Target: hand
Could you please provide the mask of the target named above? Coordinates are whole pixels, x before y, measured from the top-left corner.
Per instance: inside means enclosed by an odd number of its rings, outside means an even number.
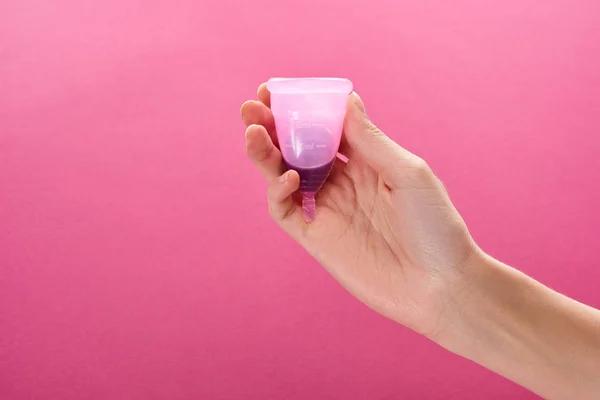
[[[340,152],[348,161],[337,158],[329,178],[317,195],[317,217],[311,224],[304,221],[296,192],[299,186],[299,176],[294,170],[286,171],[278,148],[273,116],[269,107],[271,98],[265,84],[258,88],[259,101],[246,101],[241,110],[246,129],[246,144],[249,157],[269,183],[268,196],[270,214],[276,222],[328,270],[349,292],[378,312],[430,337],[435,335],[446,323],[445,318],[462,284],[462,269],[479,253],[462,219],[451,203],[443,186],[423,160],[399,146],[378,129],[367,117],[363,103],[357,94],[352,93],[349,98]]]
[[[514,269],[484,254],[474,243],[462,219],[451,203],[443,186],[424,161],[396,144],[371,123],[360,98],[354,93],[350,94],[340,152],[348,161],[336,159],[331,175],[317,196],[317,217],[311,224],[304,221],[297,195],[299,176],[295,171],[285,171],[277,143],[273,116],[269,108],[270,96],[264,84],[258,88],[259,101],[247,101],[242,107],[248,155],[269,183],[268,194],[270,212],[275,221],[312,255],[351,293],[376,311],[423,334],[449,350],[474,361],[528,388],[548,399],[595,399],[600,391],[600,312],[560,295]]]

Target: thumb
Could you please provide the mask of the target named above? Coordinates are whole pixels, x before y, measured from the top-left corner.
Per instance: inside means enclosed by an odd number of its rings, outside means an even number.
[[[349,97],[347,111],[344,126],[344,133],[353,155],[357,155],[384,178],[386,184],[394,189],[403,185],[402,180],[406,179],[407,175],[417,171],[428,170],[427,164],[422,159],[403,148],[391,139],[371,122],[366,113],[364,104],[358,95],[354,91]]]

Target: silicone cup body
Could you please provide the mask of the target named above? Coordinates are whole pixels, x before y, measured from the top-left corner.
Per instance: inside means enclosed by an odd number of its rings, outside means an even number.
[[[271,94],[271,109],[273,113],[281,152],[287,167],[298,171],[300,178],[300,191],[303,197],[303,212],[306,220],[311,221],[316,217],[315,195],[328,177],[339,149],[348,96],[352,90],[352,84],[348,79],[334,78],[271,78],[266,85]]]

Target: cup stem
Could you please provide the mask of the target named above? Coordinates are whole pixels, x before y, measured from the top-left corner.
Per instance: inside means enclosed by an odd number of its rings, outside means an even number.
[[[302,207],[303,215],[304,219],[308,222],[312,222],[316,217],[317,210],[316,209],[316,205],[315,196],[316,192],[301,192],[302,196]]]

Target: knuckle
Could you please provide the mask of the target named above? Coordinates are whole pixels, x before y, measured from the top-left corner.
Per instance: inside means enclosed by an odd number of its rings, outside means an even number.
[[[267,193],[268,211],[270,216],[275,220],[279,220],[279,213],[276,206],[276,200],[275,200],[273,184],[271,184],[268,189]]]
[[[274,220],[278,220],[277,215],[271,203],[269,202],[268,206],[268,210],[270,217]]]
[[[267,200],[268,202],[268,212],[271,218],[277,221],[279,218],[278,219],[278,214],[272,200],[271,201],[271,196],[268,196]]]
[[[370,120],[366,120],[365,123],[365,129],[368,134],[373,137],[379,137],[384,136],[383,132],[374,124]]]
[[[272,147],[262,145],[255,149],[252,153],[252,158],[257,162],[263,162],[268,159],[271,155],[272,151]]]
[[[429,183],[433,177],[433,173],[426,161],[419,157],[415,157],[415,159],[410,161],[410,176],[416,181],[423,183]]]
[[[430,168],[426,161],[419,157],[415,157],[415,160],[412,161],[413,167],[413,168],[417,173],[422,174],[427,174],[430,172]]]
[[[282,222],[296,212],[294,205],[291,201],[282,201],[281,196],[276,193],[274,188],[270,187],[268,193],[267,197],[268,205],[268,210],[270,217],[278,223]]]

